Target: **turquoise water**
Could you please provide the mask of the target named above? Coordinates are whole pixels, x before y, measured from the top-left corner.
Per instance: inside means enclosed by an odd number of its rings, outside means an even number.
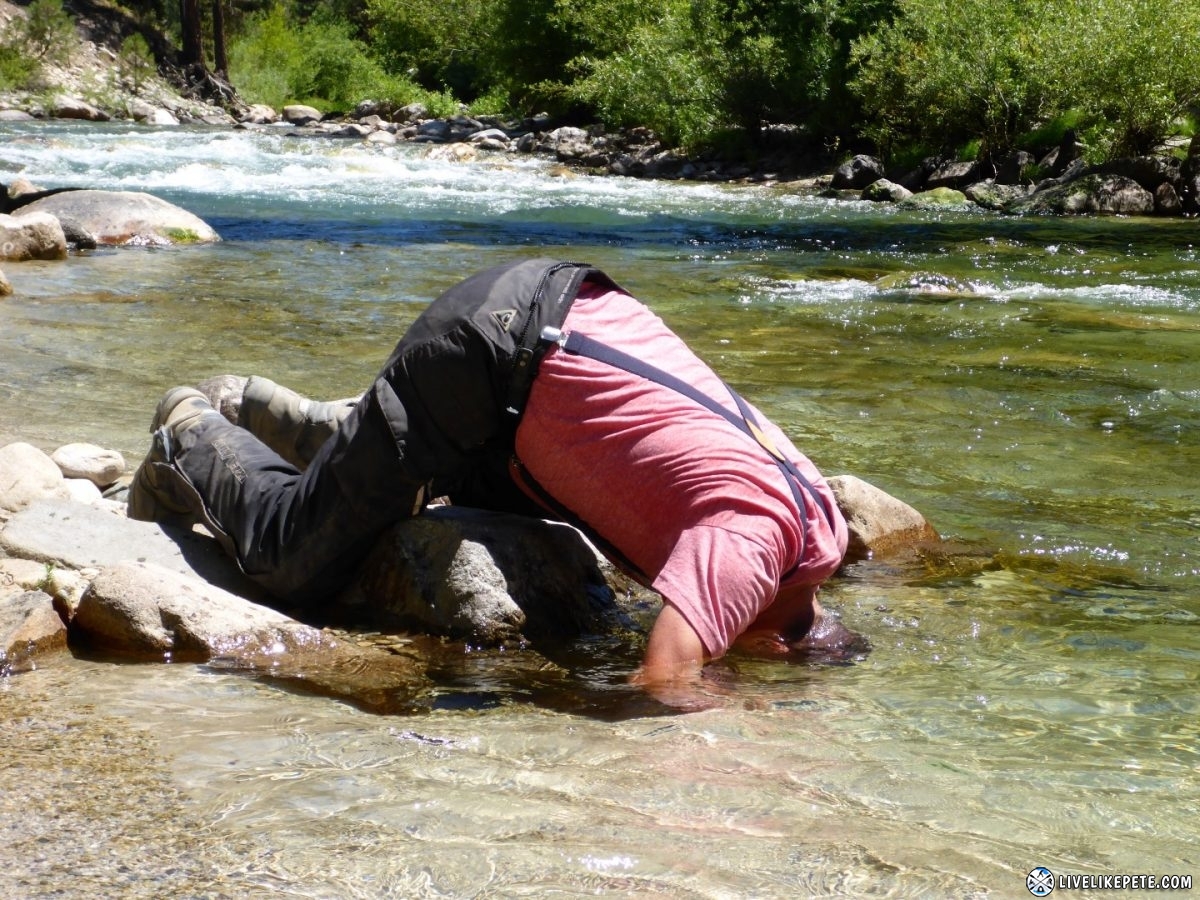
[[[51,446],[89,439],[140,457],[153,404],[165,388],[220,372],[258,372],[322,397],[356,393],[426,301],[466,273],[526,253],[582,258],[602,266],[653,307],[720,372],[785,427],[826,473],[854,473],[903,498],[990,565],[917,571],[868,565],[827,586],[826,601],[875,646],[856,666],[812,668],[734,660],[716,673],[731,702],[720,709],[667,719],[595,707],[626,661],[598,656],[539,688],[533,653],[471,655],[443,664],[441,709],[420,716],[383,718],[202,668],[125,666],[77,659],[0,684],[0,702],[91,706],[148,732],[187,810],[210,836],[191,849],[232,895],[279,890],[298,896],[541,896],[545,893],[692,896],[1028,896],[1024,875],[1039,864],[1061,873],[1200,874],[1198,713],[1200,460],[1200,262],[1195,221],[1005,219],[978,212],[907,212],[767,186],[710,186],[571,176],[540,160],[483,156],[472,164],[439,163],[415,147],[380,148],[248,132],[60,124],[8,125],[0,133],[0,181],[149,190],[206,218],[225,239],[211,247],[95,252],[62,262],[5,265],[17,293],[0,304],[0,437]],[[234,860],[213,849],[213,836],[242,849]]]

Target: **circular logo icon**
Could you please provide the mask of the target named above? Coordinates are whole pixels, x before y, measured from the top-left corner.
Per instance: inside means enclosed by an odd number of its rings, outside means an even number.
[[[1036,897],[1046,897],[1054,890],[1054,878],[1052,872],[1046,868],[1040,866],[1035,868],[1028,873],[1026,882],[1029,892]]]

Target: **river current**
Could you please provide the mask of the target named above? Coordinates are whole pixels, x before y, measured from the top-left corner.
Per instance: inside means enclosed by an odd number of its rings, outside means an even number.
[[[846,577],[828,584],[824,598],[874,649],[854,665],[803,667],[735,659],[716,673],[731,703],[675,717],[584,701],[620,680],[600,653],[559,689],[530,690],[526,652],[461,654],[432,711],[387,717],[211,668],[68,658],[0,682],[0,832],[5,839],[3,886],[18,896],[441,897],[591,896],[750,897],[1021,897],[1036,866],[1064,875],[1200,875],[1200,477],[1200,225],[1182,220],[1004,218],[978,211],[916,211],[820,197],[783,186],[725,186],[588,177],[527,156],[443,162],[423,146],[379,147],[270,132],[58,123],[0,124],[0,182],[150,191],[201,216],[223,236],[214,246],[93,252],[62,261],[4,265],[16,293],[0,301],[0,442],[92,441],[141,458],[154,403],[166,388],[224,372],[261,374],[328,399],[358,392],[431,297],[474,270],[526,254],[582,259],[602,267],[664,317],[717,371],[783,426],[826,474],[855,473],[919,508],[942,534],[996,562],[955,574]]]

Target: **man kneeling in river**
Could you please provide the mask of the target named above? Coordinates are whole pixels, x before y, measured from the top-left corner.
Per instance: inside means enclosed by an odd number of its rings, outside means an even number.
[[[597,268],[538,259],[504,265],[466,279],[435,300],[407,331],[366,393],[355,401],[315,404],[264,378],[246,380],[233,425],[199,389],[175,387],[157,405],[152,446],[130,489],[130,515],[139,519],[198,518],[210,525],[247,574],[281,599],[315,610],[391,524],[419,513],[431,496],[448,496],[454,504],[561,519],[581,528],[614,563],[664,597],[636,679],[649,687],[688,680],[735,644],[759,654],[787,655],[792,649],[851,637],[826,619],[816,597],[818,585],[839,567],[847,544],[847,526],[823,477],[778,429],[720,380],[662,321]]]

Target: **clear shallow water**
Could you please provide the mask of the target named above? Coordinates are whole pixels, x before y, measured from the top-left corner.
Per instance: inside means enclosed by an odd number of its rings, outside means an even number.
[[[612,894],[687,896],[1026,896],[1024,874],[1038,864],[1066,873],[1198,874],[1200,593],[1197,582],[1200,273],[1195,222],[999,219],[982,213],[918,213],[819,199],[780,189],[683,185],[567,176],[539,161],[487,158],[469,166],[429,160],[418,150],[235,132],[50,124],[0,131],[0,182],[21,174],[40,185],[148,189],[206,218],[226,239],[216,246],[165,251],[131,250],[4,267],[17,292],[0,305],[0,436],[50,446],[89,439],[140,457],[152,405],[165,388],[220,372],[260,372],[322,397],[358,392],[423,303],[464,274],[520,254],[545,253],[595,261],[650,303],[724,375],[784,425],[827,473],[854,472],[921,508],[942,533],[996,551],[1000,566],[957,576],[865,569],[829,586],[826,601],[875,644],[872,654],[854,667],[805,668],[736,661],[720,673],[728,707],[680,717],[653,716],[613,695],[604,657],[545,689],[530,687],[537,659],[473,658],[443,677],[444,703],[428,715],[384,718],[211,670],[73,661],[0,684],[0,705],[34,711],[88,709],[150,735],[165,777],[183,796],[162,818],[199,824],[172,842],[183,882],[236,896],[275,890],[301,896],[492,896]],[[129,861],[145,878],[164,877],[161,860]]]

